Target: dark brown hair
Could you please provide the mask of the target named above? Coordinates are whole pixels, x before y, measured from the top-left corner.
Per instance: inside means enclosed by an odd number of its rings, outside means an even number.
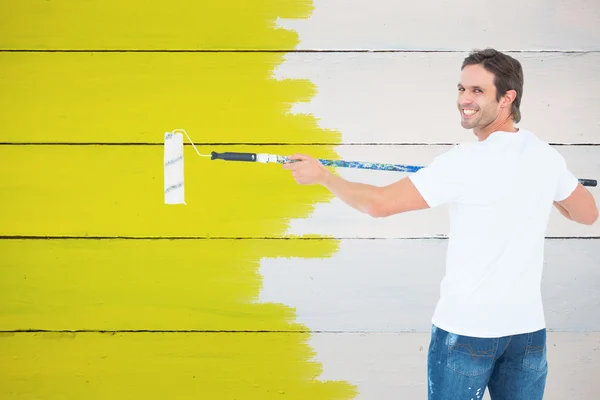
[[[516,97],[513,102],[511,112],[515,123],[518,123],[521,119],[520,104],[523,91],[523,72],[521,64],[514,58],[492,48],[487,48],[483,50],[476,50],[470,53],[464,60],[460,70],[462,70],[468,65],[475,65],[480,64],[488,71],[494,74],[494,83],[497,91],[496,98],[497,102],[509,90],[516,90]]]

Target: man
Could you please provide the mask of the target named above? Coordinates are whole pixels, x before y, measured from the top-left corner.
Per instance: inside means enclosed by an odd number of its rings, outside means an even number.
[[[553,204],[566,218],[578,223],[592,225],[598,218],[598,210],[594,198],[569,170],[561,154],[525,129],[513,126],[521,120],[520,106],[523,88],[523,71],[517,60],[492,48],[474,52],[464,59],[458,85],[458,108],[463,128],[472,130],[478,141],[456,146],[416,173],[385,187],[350,182],[334,175],[314,158],[304,155],[291,156],[296,162],[283,165],[300,184],[321,184],[350,206],[375,218],[448,204],[451,225],[446,264],[446,274],[441,284],[440,297],[433,317],[428,359],[428,395],[430,400],[482,399],[487,386],[493,400],[537,400],[543,397],[548,367],[546,359],[546,334],[540,287],[542,275],[545,230]]]

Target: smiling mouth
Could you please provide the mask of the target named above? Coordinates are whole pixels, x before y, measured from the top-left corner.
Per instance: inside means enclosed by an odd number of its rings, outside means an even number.
[[[461,114],[467,118],[473,117],[475,115],[480,111],[477,110],[467,109],[463,109]]]

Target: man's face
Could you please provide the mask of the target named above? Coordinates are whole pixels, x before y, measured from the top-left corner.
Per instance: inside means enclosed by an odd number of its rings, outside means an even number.
[[[461,115],[461,124],[464,129],[483,129],[497,119],[501,108],[496,100],[496,89],[494,83],[494,74],[488,71],[482,65],[468,65],[461,71],[460,80],[458,86],[458,94],[457,105]]]

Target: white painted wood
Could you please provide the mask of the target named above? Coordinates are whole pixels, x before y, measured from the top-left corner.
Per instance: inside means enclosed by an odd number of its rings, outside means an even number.
[[[318,333],[313,335],[309,343],[317,352],[316,360],[323,364],[323,371],[319,380],[343,380],[355,385],[360,393],[354,400],[372,400],[427,399],[427,354],[430,338],[429,333],[404,333],[336,334]],[[600,333],[567,333],[549,332],[547,338],[549,371],[544,400],[595,399],[600,391],[600,382],[597,378],[600,374]],[[487,390],[482,400],[491,400]]]
[[[315,234],[332,235],[336,237],[377,237],[381,238],[428,237],[447,236],[449,231],[449,218],[446,206],[410,212],[385,218],[373,218],[357,211],[345,204],[337,197],[328,202],[317,204],[309,218],[291,220],[288,234]],[[438,155],[449,150],[451,146],[358,146],[339,146],[336,150],[341,159],[415,165],[427,165]],[[573,173],[579,178],[583,178],[600,180],[600,146],[556,146],[557,150],[563,154]],[[578,224],[565,218],[553,208],[547,231],[547,236],[560,237],[600,236],[600,222],[590,226]],[[351,181],[383,186],[409,175],[399,172],[337,168],[339,175]],[[600,187],[589,187],[590,191],[594,196],[600,207]]]
[[[388,240],[341,240],[339,249],[331,258],[321,259],[279,258],[275,259],[263,258],[259,267],[263,282],[259,301],[279,303],[295,308],[297,315],[296,320],[312,331],[345,332],[424,332],[429,330],[434,309],[439,297],[439,285],[444,275],[447,240],[440,239]],[[600,239],[546,240],[544,276],[542,290],[547,325],[550,330],[571,331],[600,330]]]
[[[317,88],[317,92],[310,102],[294,104],[292,111],[296,113],[309,113],[318,118],[320,127],[341,132],[343,143],[456,143],[473,139],[472,131],[461,128],[459,113],[456,106],[457,86],[460,76],[460,66],[467,53],[334,53],[320,54],[290,53],[274,72],[276,78],[309,79]],[[551,54],[509,53],[522,62],[524,73],[524,91],[522,101],[522,120],[519,125],[536,133],[544,140],[554,143],[600,143],[600,120],[597,113],[600,108],[600,53],[580,54]]]
[[[309,19],[278,19],[278,25],[299,32],[299,49],[389,49],[468,50],[474,47],[495,46],[500,49],[529,50],[553,50],[558,49],[581,50],[600,50],[600,3],[596,0],[577,0],[565,2],[558,0],[506,0],[501,2],[460,0],[454,1],[427,0],[421,1],[357,0],[314,0],[314,10]]]

